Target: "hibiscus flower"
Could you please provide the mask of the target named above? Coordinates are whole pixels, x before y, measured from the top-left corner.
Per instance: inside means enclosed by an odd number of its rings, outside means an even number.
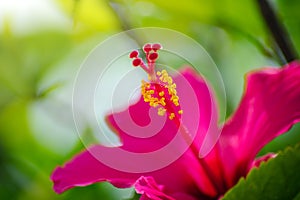
[[[140,67],[149,75],[149,81],[142,81],[141,96],[138,102],[121,112],[108,115],[107,122],[119,136],[122,143],[121,147],[106,147],[99,145],[94,145],[76,156],[62,167],[57,167],[51,177],[56,192],[61,193],[75,186],[84,186],[98,182],[106,181],[120,188],[134,187],[137,193],[142,195],[140,199],[165,200],[177,199],[181,200],[218,199],[229,189],[234,186],[241,177],[245,177],[251,168],[258,166],[261,162],[273,158],[273,153],[257,159],[256,156],[262,147],[276,137],[288,131],[300,118],[300,63],[296,61],[292,62],[281,68],[274,68],[268,67],[249,73],[246,77],[246,85],[243,97],[237,109],[233,114],[222,126],[218,126],[218,111],[212,90],[205,80],[191,68],[184,68],[177,74],[171,77],[166,70],[157,71],[155,62],[158,57],[159,44],[146,44],[143,49],[146,57],[146,65],[139,55],[139,51],[134,51],[129,55],[133,60],[133,66]],[[207,155],[198,156],[206,136],[216,142]],[[145,156],[141,156],[137,159],[133,156],[124,157],[118,150],[126,151]],[[103,154],[110,157],[111,163],[102,162]],[[155,135],[142,138],[143,134],[151,134],[151,130],[156,131]],[[161,152],[154,156],[146,157],[151,152]],[[142,127],[150,127],[150,131],[140,131]],[[122,169],[111,166],[114,164],[124,166]],[[157,126],[150,126],[157,123],[162,127],[156,130]],[[167,151],[160,151],[158,151],[168,146]],[[178,142],[172,143],[175,138],[179,138]],[[133,122],[140,127],[140,128],[133,127]],[[153,110],[158,113],[151,114]]]

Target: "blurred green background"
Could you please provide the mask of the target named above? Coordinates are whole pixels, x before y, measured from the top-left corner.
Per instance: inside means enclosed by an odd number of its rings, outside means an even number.
[[[128,29],[140,27],[163,27],[179,31],[191,37],[200,43],[208,52],[216,63],[222,75],[226,89],[227,101],[226,115],[229,116],[238,105],[244,86],[244,76],[246,72],[265,66],[279,66],[272,38],[264,24],[255,0],[238,1],[230,0],[188,0],[184,1],[158,0],[115,0],[111,1],[99,0],[14,0],[6,1],[2,0],[0,4],[0,159],[0,199],[111,199],[128,199],[133,191],[117,189],[106,183],[96,184],[88,187],[72,189],[61,195],[57,195],[52,190],[52,184],[49,177],[55,166],[60,165],[74,154],[84,148],[77,136],[72,116],[72,87],[77,71],[86,55],[99,43],[115,33]],[[300,53],[300,0],[270,0],[277,14],[286,27],[296,48]],[[268,152],[281,150],[300,141],[300,126],[295,126],[290,132],[278,138],[264,148],[260,154]]]

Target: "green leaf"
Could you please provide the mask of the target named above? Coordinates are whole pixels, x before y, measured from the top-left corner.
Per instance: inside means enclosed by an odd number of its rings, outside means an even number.
[[[245,199],[243,200],[252,199],[263,199],[265,200],[270,199],[274,200],[287,199],[300,199],[300,175],[299,171],[300,161],[300,144],[293,148],[288,148],[283,152],[279,153],[277,157],[267,162],[262,164],[259,168],[255,168],[249,173],[247,177],[240,180],[236,186],[226,193],[223,199],[226,200]]]
[[[141,196],[141,195],[136,193],[135,191],[132,196],[133,197],[131,197],[128,199],[125,200],[139,200]]]

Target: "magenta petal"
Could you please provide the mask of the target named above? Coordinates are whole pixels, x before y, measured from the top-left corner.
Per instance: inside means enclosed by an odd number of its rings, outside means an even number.
[[[163,192],[163,186],[157,185],[157,184],[153,178],[154,177],[147,177],[141,176],[136,182],[134,186],[136,191],[138,194],[142,194],[142,198],[140,199],[162,200],[160,199],[171,200],[176,200]]]
[[[157,185],[157,184],[153,178],[154,177],[145,177],[143,176],[139,179],[138,179],[134,186],[137,193],[142,195],[140,199],[141,200],[162,200],[160,199],[169,200],[200,200],[198,199],[206,200],[210,198],[203,198],[192,196],[190,194],[178,192],[169,195],[164,192],[164,186],[160,185]]]
[[[281,69],[271,68],[266,68],[262,70],[248,74],[247,79],[247,83],[245,93],[237,110],[230,120],[224,126],[219,142],[221,150],[223,153],[223,160],[228,184],[231,185],[235,183],[240,176],[244,176],[247,172],[253,160],[260,149],[274,138],[290,129],[292,125],[300,120],[300,64],[297,62],[293,62]]]
[[[250,169],[254,167],[259,167],[262,163],[267,161],[272,158],[274,158],[278,155],[273,153],[269,153],[265,155],[257,158],[254,160],[250,168]]]
[[[131,106],[126,110],[122,112],[112,114],[107,117],[107,121],[115,130],[120,136],[122,143],[121,149],[131,152],[151,154],[153,152],[159,152],[166,148],[169,155],[164,156],[164,160],[170,160],[170,165],[173,161],[177,167],[180,165],[179,171],[188,171],[189,174],[192,174],[194,180],[187,179],[183,180],[188,182],[182,182],[180,177],[174,177],[172,181],[166,181],[158,176],[153,176],[158,184],[165,185],[172,191],[180,185],[182,186],[181,190],[185,192],[186,188],[184,185],[188,185],[192,182],[195,182],[199,188],[205,195],[214,196],[216,192],[199,163],[197,154],[187,151],[188,146],[182,137],[178,132],[177,128],[171,120],[165,120],[165,118],[157,115],[155,108],[151,108],[141,98],[137,103]],[[191,134],[198,149],[201,145],[209,129],[213,127],[217,128],[217,111],[213,96],[209,87],[202,77],[198,75],[190,68],[186,68],[179,73],[182,74],[174,77],[174,81],[177,85],[177,90],[184,113],[182,117],[183,123],[187,128]],[[151,165],[161,165],[162,161],[158,159],[153,159]],[[177,136],[180,140],[172,145],[172,142],[176,141]],[[189,161],[180,162],[188,158]],[[178,159],[181,154],[185,154],[179,159]],[[139,162],[141,169],[143,164]],[[175,170],[173,174],[179,174]],[[143,167],[146,169],[149,165]],[[168,175],[171,171],[165,173]],[[144,159],[146,160],[146,155]]]
[[[107,121],[119,135],[121,139],[123,149],[133,152],[149,152],[157,150],[163,147],[171,141],[178,131],[173,121],[168,120],[164,117],[157,115],[157,108],[150,108],[148,104],[141,98],[136,104],[132,105],[124,111],[107,116]],[[183,123],[187,128],[193,137],[197,147],[200,148],[201,145],[209,129],[216,128],[218,118],[216,105],[214,101],[213,95],[209,87],[202,77],[197,74],[192,68],[186,68],[179,72],[181,74],[174,77],[174,81],[177,85],[177,91],[183,111],[182,119]]]
[[[51,177],[54,184],[54,189],[57,193],[61,193],[68,189],[77,186],[85,186],[96,182],[107,181],[120,188],[131,187],[137,179],[143,176],[151,176],[161,185],[166,186],[166,191],[169,195],[177,192],[186,193],[197,194],[200,186],[208,191],[210,190],[210,186],[205,178],[205,174],[201,169],[197,160],[189,153],[187,153],[180,157],[177,161],[162,169],[146,173],[130,173],[117,170],[107,166],[98,160],[103,154],[108,154],[113,162],[120,162],[126,165],[141,165],[131,160],[132,158],[125,157],[121,158],[119,154],[118,148],[109,148],[97,145],[95,145],[84,152],[78,155],[62,167],[59,167],[55,169]],[[153,162],[157,161],[154,157]],[[115,155],[117,156],[110,156]]]
[[[63,167],[58,167],[51,177],[54,183],[54,189],[59,193],[75,186],[82,186],[101,181],[107,181],[118,187],[130,187],[140,176],[152,176],[159,185],[164,185],[167,193],[181,195],[185,194],[215,196],[216,192],[207,177],[206,173],[199,163],[197,155],[188,150],[188,146],[181,136],[177,133],[177,129],[173,122],[158,116],[155,110],[148,112],[150,108],[142,99],[137,104],[130,106],[128,110],[111,115],[107,118],[110,123],[116,130],[119,134],[123,145],[118,148],[109,148],[97,145],[82,153],[77,156]],[[211,92],[203,79],[197,76],[195,72],[191,69],[185,69],[180,76],[173,78],[178,86],[178,93],[181,103],[185,104],[185,108],[183,117],[187,123],[185,124],[197,142],[198,147],[201,143],[207,131],[212,122],[216,127],[217,121],[212,121],[212,115],[216,116],[216,108],[214,103],[211,98]],[[151,166],[159,166],[171,157],[175,157],[173,161],[162,166],[151,168]],[[197,109],[201,114],[201,118],[197,117]],[[140,125],[140,127],[132,126],[132,123]],[[159,131],[151,134],[158,128]],[[147,169],[146,172],[138,172]],[[190,102],[191,98],[195,101]],[[118,169],[118,165],[122,170]]]
[[[111,183],[117,187],[124,188],[131,187],[132,185],[138,177],[137,175],[133,174],[126,173],[120,172],[109,167],[108,167],[97,160],[90,152],[94,149],[99,148],[99,146],[95,146],[86,151],[85,151],[75,157],[69,162],[62,167],[57,167],[54,171],[51,176],[51,180],[53,181],[54,185],[54,189],[57,193],[61,193],[68,189],[69,189],[75,186],[85,186],[96,182],[103,181],[107,181]]]
[[[176,193],[171,196],[177,200],[210,200],[210,198],[206,198],[202,197],[204,198],[195,197],[185,193]]]

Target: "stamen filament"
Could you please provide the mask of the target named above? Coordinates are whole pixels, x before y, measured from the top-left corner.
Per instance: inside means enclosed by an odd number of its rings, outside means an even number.
[[[150,71],[144,63],[145,62],[141,62],[140,66],[146,73],[150,74]]]
[[[223,185],[217,185],[218,181],[210,168],[203,158],[199,158],[199,151],[194,142],[193,141],[192,137],[188,131],[183,124],[180,124],[178,128],[179,128],[179,131],[189,147],[193,153],[198,159],[201,166],[211,183],[217,192],[223,193],[224,190]]]

